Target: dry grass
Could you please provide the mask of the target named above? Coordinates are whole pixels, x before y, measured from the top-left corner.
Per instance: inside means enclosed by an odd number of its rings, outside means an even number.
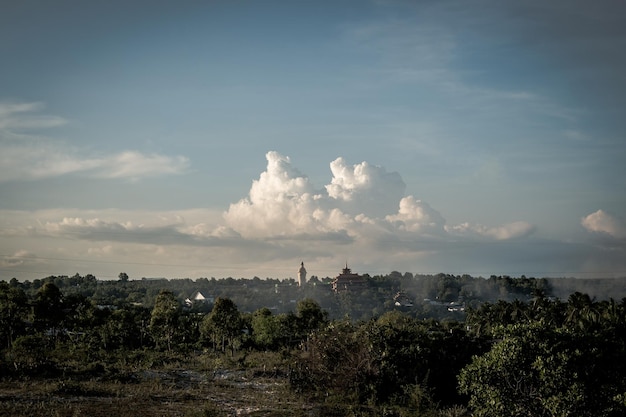
[[[289,390],[286,378],[250,377],[251,372],[237,371],[203,372],[178,369],[174,370],[152,370],[140,371],[124,382],[93,379],[85,381],[69,380],[51,380],[5,381],[0,383],[0,416],[61,417],[80,416],[108,417],[117,416],[181,416],[185,417],[234,416],[300,416],[311,415],[311,409]]]
[[[73,417],[78,416],[101,417],[225,417],[238,416],[261,417],[370,417],[382,415],[397,417],[411,416],[404,410],[342,403],[341,399],[323,398],[296,393],[289,388],[289,364],[294,360],[288,352],[247,352],[235,357],[203,352],[181,355],[139,352],[128,352],[120,357],[110,356],[108,361],[72,364],[64,361],[60,378],[40,375],[35,376],[0,380],[0,416],[23,417]]]

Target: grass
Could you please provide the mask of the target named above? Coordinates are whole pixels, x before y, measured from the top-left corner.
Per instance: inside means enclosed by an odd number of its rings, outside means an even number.
[[[47,380],[7,381],[0,383],[0,416],[7,416],[138,416],[230,416],[239,415],[262,416],[300,416],[303,404],[289,392],[285,381],[273,381],[263,380],[253,381],[243,380],[240,376],[222,378],[214,380],[187,373],[167,371],[143,375],[139,381],[128,383],[92,380],[86,381],[63,380],[53,381]]]
[[[311,407],[289,390],[286,372],[266,372],[269,363],[273,367],[284,366],[284,361],[269,354],[263,361],[257,354],[247,363],[245,356],[230,358],[208,354],[199,354],[173,360],[150,360],[148,366],[139,366],[136,360],[129,361],[127,366],[116,364],[114,372],[107,370],[95,378],[91,373],[80,374],[72,373],[62,377],[54,378],[35,377],[0,381],[0,416],[60,417],[81,416],[107,417],[116,416],[152,416],[211,417],[234,416],[274,417],[281,416],[310,416]]]
[[[65,361],[61,372],[0,380],[0,416],[23,417],[72,417],[79,416],[102,417],[175,417],[226,417],[237,416],[260,417],[371,417],[375,416],[402,417],[410,416],[463,417],[467,415],[465,409],[453,409],[429,414],[395,408],[344,404],[340,398],[319,398],[294,392],[289,386],[289,366],[293,359],[289,352],[252,352],[240,353],[234,357],[207,352],[197,352],[185,355],[137,351],[109,355],[109,359],[88,363]]]

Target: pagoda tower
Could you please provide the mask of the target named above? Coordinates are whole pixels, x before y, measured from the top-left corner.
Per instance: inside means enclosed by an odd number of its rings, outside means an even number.
[[[306,276],[307,272],[304,266],[303,262],[301,262],[301,265],[298,271],[298,283],[300,287],[304,286],[306,282]]]

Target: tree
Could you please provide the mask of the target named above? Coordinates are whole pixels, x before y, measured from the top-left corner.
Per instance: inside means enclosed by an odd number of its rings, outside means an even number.
[[[625,415],[624,393],[626,389],[623,360],[624,346],[617,333],[594,334],[547,326],[539,321],[531,324],[522,324],[500,327],[495,334],[501,339],[485,354],[474,358],[472,362],[461,371],[459,378],[461,392],[470,395],[470,404],[475,416],[589,416],[618,416]]]
[[[283,336],[281,329],[280,317],[274,316],[268,308],[264,307],[254,312],[251,320],[252,332],[252,336],[254,343],[258,348],[265,349],[275,349],[280,343]]]
[[[315,301],[309,298],[304,299],[299,301],[296,308],[297,313],[298,332],[300,337],[306,337],[311,331],[315,330],[328,323],[328,313],[322,310],[319,304]]]
[[[94,320],[95,307],[87,297],[79,293],[71,293],[63,298],[63,308],[64,314],[63,327],[66,331],[66,335],[74,348],[84,347],[87,346],[90,339],[89,334],[93,331],[95,323]]]
[[[3,329],[0,333],[0,342],[2,346],[11,347],[15,339],[24,329],[28,307],[26,294],[19,288],[10,285],[3,281],[0,284],[0,329]]]
[[[442,324],[433,320],[429,321],[417,320],[397,311],[384,313],[377,321],[371,321],[362,326],[363,339],[370,347],[379,373],[375,381],[377,402],[389,402],[409,404],[412,408],[424,411],[433,406],[434,402],[449,406],[463,401],[455,394],[457,382],[456,377],[459,371],[470,362],[472,356],[478,349],[477,339],[470,340],[463,329],[454,323]]]
[[[124,272],[121,272],[118,277],[121,282],[128,282],[129,278],[128,274]]]
[[[386,402],[393,396],[397,396],[410,385],[421,385],[424,389],[427,381],[430,350],[430,345],[426,329],[421,328],[413,319],[397,311],[393,311],[384,314],[378,320],[367,323],[364,327],[367,342],[370,346],[379,372],[375,381],[377,401]]]
[[[568,300],[567,307],[567,316],[565,322],[568,326],[576,326],[582,329],[598,324],[600,317],[600,313],[598,310],[599,305],[590,298],[588,294],[584,294],[576,291],[575,293],[571,294]]]
[[[313,391],[325,397],[342,397],[342,401],[358,403],[367,401],[373,394],[372,383],[377,373],[370,351],[358,333],[358,329],[348,321],[343,321],[332,323],[324,329],[312,335],[309,341],[309,355],[303,356],[291,376],[290,384],[297,391]]]
[[[36,296],[34,311],[34,324],[38,331],[47,332],[57,340],[60,332],[62,322],[64,318],[63,303],[63,297],[61,292],[57,286],[51,282],[45,282],[39,289]]]
[[[165,348],[170,352],[174,343],[177,339],[177,335],[179,332],[179,320],[181,313],[181,307],[177,299],[171,291],[162,290],[156,298],[154,307],[151,314],[150,325],[150,331],[154,340],[159,348]]]
[[[205,340],[211,340],[214,350],[219,345],[221,350],[225,352],[227,344],[232,349],[233,353],[238,348],[237,343],[240,339],[242,327],[241,320],[241,316],[235,304],[231,299],[218,297],[215,301],[212,311],[204,317],[201,329],[201,333]]]

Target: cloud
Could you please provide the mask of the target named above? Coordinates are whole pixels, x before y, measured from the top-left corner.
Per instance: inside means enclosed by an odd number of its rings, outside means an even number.
[[[65,147],[60,143],[37,143],[12,145],[0,144],[0,181],[37,180],[73,174],[91,178],[114,179],[127,179],[136,180],[142,178],[166,175],[182,174],[188,170],[190,164],[188,158],[181,156],[168,156],[156,154],[146,154],[135,151],[125,151],[111,155],[99,157],[91,157],[80,155],[78,151]]]
[[[254,180],[248,197],[232,204],[224,215],[224,219],[230,227],[245,237],[264,237],[287,236],[302,234],[315,235],[334,234],[338,232],[356,233],[355,227],[366,222],[370,218],[376,218],[396,210],[397,202],[402,196],[405,186],[398,173],[387,173],[384,168],[370,165],[366,162],[349,166],[343,158],[336,158],[330,165],[333,176],[330,183],[321,190],[316,190],[307,178],[291,165],[290,158],[273,151],[266,154],[267,167],[258,180]]]
[[[344,33],[344,39],[353,47],[380,56],[382,63],[378,69],[379,73],[383,74],[385,79],[397,82],[417,82],[443,84],[453,77],[448,65],[454,57],[457,43],[453,36],[446,30],[433,24],[428,18],[418,19],[420,24],[416,24],[415,17],[409,19],[405,17],[363,22],[347,27]]]
[[[235,233],[225,233],[219,227],[215,233],[204,233],[203,225],[188,226],[180,219],[175,218],[158,219],[153,212],[149,217],[152,224],[135,223],[131,221],[114,221],[97,218],[66,217],[59,221],[48,221],[35,231],[38,235],[47,236],[62,236],[67,238],[94,241],[101,241],[158,245],[214,246],[219,245],[227,246],[240,237]]]
[[[595,212],[588,215],[582,219],[581,223],[584,228],[591,232],[607,235],[617,239],[626,239],[626,227],[624,223],[611,215],[600,209]]]
[[[370,165],[366,162],[350,166],[341,156],[330,163],[330,167],[333,177],[330,184],[325,186],[329,197],[337,202],[339,208],[346,213],[357,214],[366,212],[370,215],[381,216],[392,213],[397,208],[397,201],[403,196],[406,186],[397,172],[387,173],[383,167]]]
[[[167,212],[105,210],[92,211],[59,209],[35,212],[0,212],[1,218],[13,219],[0,228],[1,235],[41,253],[50,252],[48,241],[61,242],[47,258],[49,263],[68,263],[77,260],[126,264],[127,272],[153,270],[160,266],[184,269],[187,276],[214,275],[216,267],[227,276],[234,271],[246,271],[250,274],[276,277],[276,271],[303,259],[317,267],[316,275],[335,274],[333,266],[356,260],[370,273],[381,273],[392,269],[419,270],[423,272],[450,271],[452,267],[470,274],[480,265],[482,274],[484,257],[497,252],[500,265],[491,260],[490,265],[504,268],[504,260],[514,264],[526,251],[524,245],[534,246],[525,239],[535,228],[526,222],[514,222],[499,226],[486,226],[467,223],[447,227],[445,217],[426,202],[413,196],[403,196],[404,183],[399,175],[365,162],[353,165],[338,157],[330,164],[332,176],[328,185],[317,189],[306,176],[293,166],[290,158],[275,152],[267,152],[267,168],[252,183],[248,196],[231,205],[223,214],[201,209]],[[113,271],[108,274],[114,278],[120,271]],[[83,240],[96,243],[84,246]],[[377,204],[382,197],[384,204]]]
[[[57,222],[46,222],[41,229],[41,233],[51,235],[60,235],[68,237],[88,240],[119,241],[126,242],[130,241],[139,242],[163,242],[173,237],[177,237],[179,233],[176,229],[177,225],[171,224],[160,226],[146,226],[142,224],[135,224],[129,221],[123,223],[112,221],[107,221],[96,218],[66,217]]]
[[[400,230],[411,232],[418,232],[433,231],[439,233],[444,231],[445,220],[440,213],[433,209],[426,203],[420,200],[416,200],[413,196],[408,196],[400,200],[398,213],[394,215],[390,215],[386,216],[386,220],[394,224]]]
[[[26,103],[0,102],[0,131],[4,130],[11,131],[16,130],[49,128],[61,126],[67,123],[66,119],[56,116],[31,114],[44,108],[43,103],[35,102]]]
[[[506,240],[527,237],[535,231],[535,226],[529,223],[521,221],[518,221],[495,227],[490,227],[478,224],[463,223],[455,226],[446,227],[446,231],[453,235],[468,237],[480,237],[498,240]]]
[[[323,215],[319,208],[318,197],[308,179],[291,166],[290,159],[275,152],[268,152],[266,156],[267,162],[267,169],[260,175],[259,179],[253,181],[248,197],[230,205],[229,210],[224,214],[224,218],[229,226],[245,237],[255,237],[298,233],[319,230],[319,221]]]
[[[27,180],[36,180],[73,174],[92,178],[137,180],[141,178],[186,173],[190,164],[189,159],[183,156],[169,156],[152,153],[143,153],[133,150],[126,150],[108,155],[89,155],[83,150],[43,136],[34,136],[22,133],[23,129],[46,129],[60,126],[68,122],[64,119],[54,116],[43,116],[31,114],[43,108],[42,103],[0,103],[0,182]]]
[[[95,160],[94,175],[101,178],[129,178],[134,179],[154,176],[167,175],[172,175],[184,173],[189,168],[189,159],[182,156],[177,156],[173,157],[156,154],[145,154],[135,151],[124,151],[124,152],[100,159]]]
[[[524,237],[532,233],[534,226],[524,222],[514,222],[506,225],[490,227],[466,223],[458,226],[447,227],[444,217],[427,203],[412,196],[404,197],[405,184],[398,173],[389,173],[382,167],[372,165],[366,162],[350,165],[342,158],[335,159],[330,165],[332,175],[331,182],[320,190],[316,190],[307,177],[293,167],[289,158],[276,152],[267,152],[267,168],[252,185],[249,196],[230,206],[223,216],[228,226],[245,238],[266,239],[308,237],[305,239],[332,240],[338,238],[342,241],[392,241],[400,235],[404,242],[432,237],[450,241],[460,236],[484,240],[505,240]]]
[[[272,247],[272,243],[257,241],[250,239],[243,239],[239,233],[224,225],[209,225],[205,223],[187,222],[184,217],[174,213],[165,214],[150,212],[143,212],[131,213],[114,211],[110,215],[114,218],[105,220],[97,217],[65,217],[60,220],[39,221],[37,226],[30,226],[23,228],[10,230],[10,236],[26,236],[56,238],[61,238],[73,240],[85,240],[95,242],[115,242],[124,244],[157,245],[172,247],[186,247],[195,246],[199,247],[251,249],[258,249],[262,246]],[[131,217],[137,217],[145,220],[139,223],[131,220],[120,220]],[[204,211],[204,216],[213,216],[210,212]],[[194,217],[200,215],[193,212]]]
[[[28,263],[32,262],[33,258],[32,254],[26,250],[18,250],[11,255],[5,256],[0,261],[0,266],[5,267],[12,267],[21,266]]]

